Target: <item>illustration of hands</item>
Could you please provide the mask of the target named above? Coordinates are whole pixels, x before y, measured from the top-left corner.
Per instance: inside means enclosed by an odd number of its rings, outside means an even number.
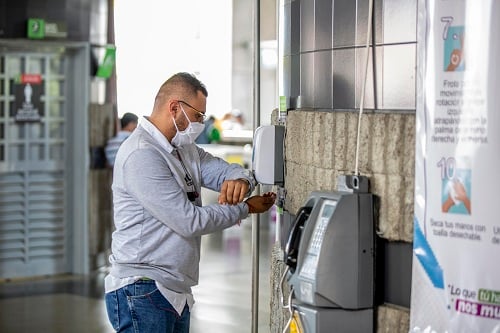
[[[462,63],[464,54],[464,37],[465,36],[461,35],[459,36],[460,42],[460,48],[455,49],[451,52],[450,57],[449,63],[447,67],[446,71],[455,71],[458,66]]]
[[[458,178],[454,178],[448,182],[447,186],[448,194],[448,199],[443,204],[442,211],[447,212],[452,206],[457,205],[463,203],[470,215],[471,211],[470,199],[468,195],[465,187],[462,181]]]
[[[469,199],[466,192],[465,188],[461,181],[459,179],[455,179],[453,182],[453,184],[452,188],[453,188],[456,200],[460,202],[463,202]]]

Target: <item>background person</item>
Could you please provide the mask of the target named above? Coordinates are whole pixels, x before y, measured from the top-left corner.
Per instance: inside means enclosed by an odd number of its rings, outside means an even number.
[[[205,127],[204,128],[203,132],[196,138],[195,142],[198,144],[209,144],[218,143],[221,139],[220,128],[219,130],[216,126],[216,118],[212,115],[211,114],[204,122]]]
[[[118,150],[123,141],[128,138],[137,126],[138,122],[138,116],[132,113],[125,113],[120,120],[121,129],[113,138],[109,139],[106,145],[105,150],[105,154],[107,162],[110,167],[114,166],[115,157]]]
[[[238,109],[234,109],[230,112],[225,114],[222,119],[221,124],[222,129],[225,130],[242,130],[244,125],[243,113]]]

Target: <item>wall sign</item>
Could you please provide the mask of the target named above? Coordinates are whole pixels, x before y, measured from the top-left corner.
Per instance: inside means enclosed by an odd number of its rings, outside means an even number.
[[[41,96],[43,92],[43,83],[41,75],[37,74],[22,74],[12,85],[15,97],[14,106],[12,109],[15,120],[19,122],[33,122],[40,121],[43,114],[43,104],[41,101]]]
[[[500,58],[500,1],[490,0],[479,1],[465,0],[423,0],[419,2],[418,56],[417,143],[416,148],[414,246],[410,332],[500,332],[500,219],[497,208],[500,204],[498,169],[500,165],[500,68],[497,63]]]
[[[65,22],[50,22],[46,20],[39,18],[29,18],[27,22],[27,37],[30,39],[60,38],[66,38],[68,35],[67,27]]]

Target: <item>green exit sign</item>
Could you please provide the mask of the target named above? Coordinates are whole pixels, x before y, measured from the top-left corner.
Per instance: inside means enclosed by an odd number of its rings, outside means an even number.
[[[62,38],[66,38],[68,34],[66,24],[63,22],[50,22],[43,19],[37,18],[28,18],[27,34],[29,39]]]
[[[28,19],[28,27],[27,25],[28,31],[28,38],[33,39],[43,39],[45,36],[45,21],[42,19],[35,18],[32,18]]]

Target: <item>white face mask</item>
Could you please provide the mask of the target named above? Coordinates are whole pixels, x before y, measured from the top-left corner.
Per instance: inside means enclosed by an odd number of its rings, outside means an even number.
[[[173,139],[172,138],[172,143],[175,147],[179,147],[184,145],[193,144],[198,136],[203,132],[205,126],[206,125],[198,122],[191,122],[187,116],[180,102],[179,105],[183,113],[187,120],[188,120],[189,124],[185,130],[181,131],[178,128],[174,117],[174,124],[176,128],[177,132]]]

